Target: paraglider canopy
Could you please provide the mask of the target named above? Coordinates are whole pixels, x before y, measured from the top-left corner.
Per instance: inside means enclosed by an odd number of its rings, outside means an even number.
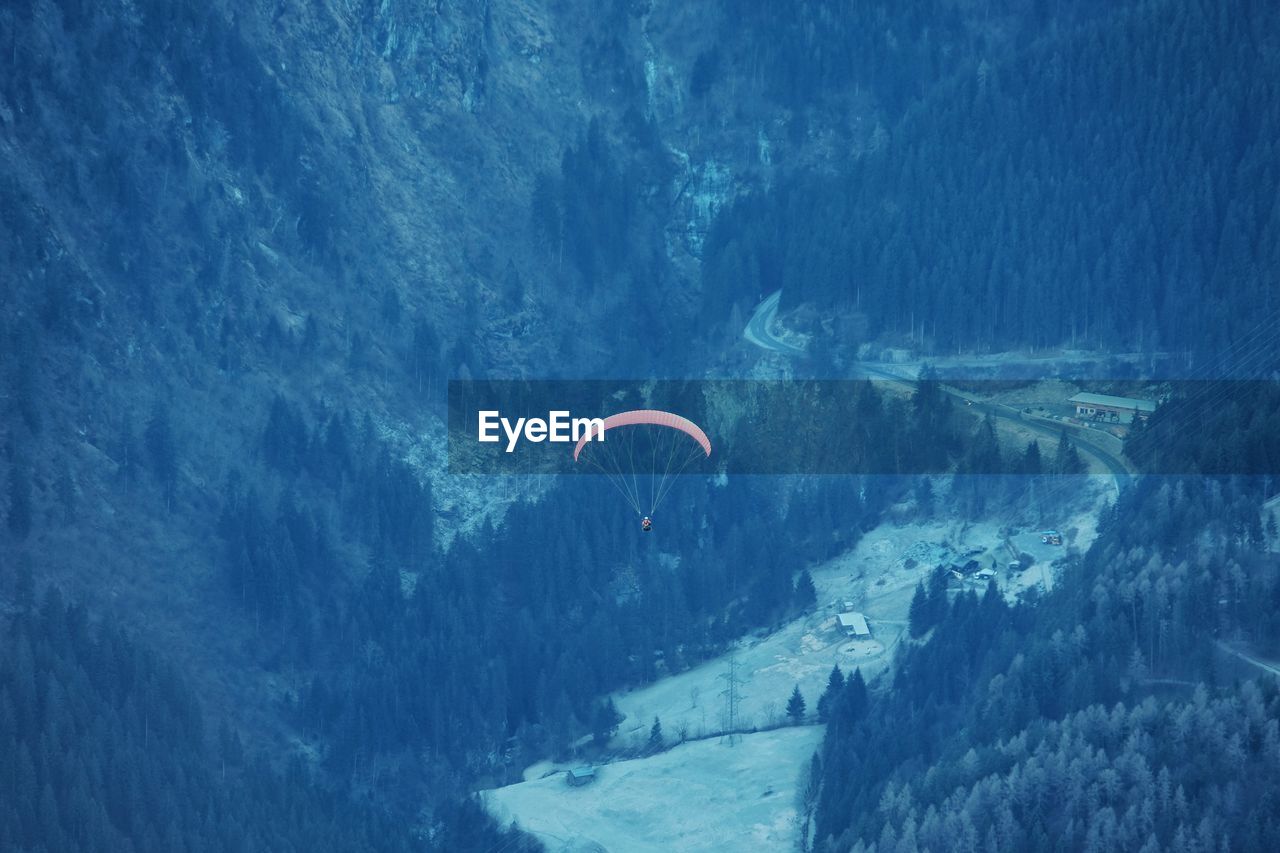
[[[705,432],[691,420],[671,412],[646,409],[619,413],[605,418],[600,432],[589,432],[580,438],[574,449],[574,460],[597,467],[624,496],[642,520],[642,529],[647,532],[651,529],[651,517],[670,489],[675,477],[696,459],[711,456],[711,443]]]
[[[690,420],[674,413],[657,410],[634,410],[613,415],[604,419],[603,428],[599,434],[602,438],[604,432],[617,427],[637,425],[650,425],[675,429],[684,432],[696,441],[708,457],[711,455],[711,443],[703,430]],[[593,438],[593,433],[589,431],[579,439],[574,452],[574,458],[577,462],[585,444]]]

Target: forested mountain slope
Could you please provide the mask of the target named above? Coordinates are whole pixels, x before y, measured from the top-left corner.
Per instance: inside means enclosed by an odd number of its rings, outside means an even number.
[[[275,773],[261,756],[247,753],[238,736],[224,724],[212,732],[183,674],[136,645],[118,626],[94,623],[82,606],[67,606],[55,590],[37,605],[33,600],[30,575],[23,577],[16,612],[5,621],[0,653],[0,835],[5,850],[62,851],[354,851],[411,849],[405,834],[311,782],[311,771],[295,759],[286,773]]]
[[[1211,354],[1248,330],[1243,317],[1267,318],[1276,309],[1274,279],[1280,238],[1280,181],[1275,168],[1280,125],[1276,39],[1280,37],[1280,12],[1269,2],[1157,2],[1118,5],[1075,28],[1056,30],[1019,49],[993,56],[929,91],[872,151],[814,174],[800,171],[720,218],[708,240],[703,277],[705,305],[724,305],[782,287],[784,309],[808,302],[851,319],[840,327],[844,345],[888,333],[945,351],[1088,344],[1115,350],[1175,350]]]
[[[824,781],[817,814],[815,850],[908,849],[914,844],[942,850],[969,849],[970,843],[1002,850],[1103,849],[1148,850],[1271,849],[1280,825],[1273,752],[1280,722],[1277,687],[1269,674],[1250,671],[1245,682],[1217,649],[1220,642],[1243,642],[1266,657],[1280,644],[1280,564],[1269,543],[1260,504],[1275,486],[1269,477],[1188,476],[1143,478],[1119,501],[1090,551],[1042,599],[1009,607],[992,587],[983,597],[964,593],[939,609],[918,607],[914,631],[927,637],[900,652],[892,690],[868,702],[860,693],[845,696],[829,728],[821,758]],[[1274,436],[1277,396],[1230,384],[1214,391],[1214,415],[1202,419],[1203,430],[1170,429],[1169,417],[1184,418],[1187,405],[1206,402],[1201,389],[1157,417],[1152,433],[1134,438],[1133,456],[1151,465],[1148,441],[1157,434],[1167,452],[1212,470],[1224,432],[1240,447]],[[1259,409],[1249,426],[1233,428],[1247,402]]]

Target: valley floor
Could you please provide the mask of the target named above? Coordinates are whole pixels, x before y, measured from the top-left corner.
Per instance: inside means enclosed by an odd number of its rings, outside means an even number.
[[[1115,491],[1108,477],[1090,478],[1090,500],[1072,517],[1057,524],[1066,537],[1064,546],[1044,545],[1036,529],[1014,530],[1013,547],[1036,558],[1036,565],[1023,573],[1008,570],[1009,554],[998,533],[1009,522],[999,518],[973,523],[944,520],[882,525],[864,536],[855,549],[810,569],[818,595],[818,607],[771,632],[744,637],[726,654],[694,668],[613,697],[624,718],[612,746],[620,751],[643,749],[654,718],[659,717],[666,742],[688,740],[665,753],[599,766],[597,779],[580,789],[567,786],[563,766],[543,761],[525,770],[525,782],[484,793],[489,810],[503,822],[514,821],[540,838],[551,851],[781,849],[789,847],[796,831],[794,791],[803,766],[820,742],[823,728],[816,724],[816,706],[834,664],[847,674],[858,666],[871,688],[891,664],[893,648],[907,636],[909,606],[917,583],[936,566],[973,559],[997,569],[996,582],[1010,599],[1032,586],[1053,584],[1053,562],[1073,550],[1085,551],[1095,538],[1098,509]],[[840,632],[836,617],[848,602],[865,615],[872,637],[854,640]],[[738,702],[734,729],[747,732],[731,748],[720,735],[728,728],[727,693],[731,660]],[[797,685],[807,702],[807,725],[783,728],[786,701]],[[952,588],[982,590],[986,583],[954,581]]]

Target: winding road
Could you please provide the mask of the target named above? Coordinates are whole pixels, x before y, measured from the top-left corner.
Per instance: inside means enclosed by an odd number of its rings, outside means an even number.
[[[976,396],[942,384],[942,391],[981,413],[1014,422],[1023,427],[1055,439],[1063,429],[1070,429],[1077,448],[1103,465],[1115,480],[1117,492],[1123,491],[1130,483],[1133,473],[1123,460],[1121,442],[1113,436],[1102,434],[1093,435],[1090,431],[1030,417],[1015,407],[983,400]],[[744,338],[753,344],[768,351],[790,356],[804,355],[803,349],[778,338],[771,330],[776,318],[781,294],[780,290],[768,296],[756,307],[743,332]],[[915,380],[860,361],[856,368],[861,377],[887,381],[909,388],[914,388]],[[1114,443],[1114,448],[1104,447],[1102,442]]]
[[[789,355],[803,355],[805,351],[801,348],[785,342],[776,337],[770,330],[776,316],[781,294],[780,289],[764,299],[758,306],[744,329],[744,337],[756,346],[774,352]]]

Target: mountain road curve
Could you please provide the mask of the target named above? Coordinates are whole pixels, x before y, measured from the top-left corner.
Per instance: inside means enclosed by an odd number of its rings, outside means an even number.
[[[758,347],[774,352],[790,355],[804,355],[803,349],[777,338],[770,329],[777,312],[781,294],[780,289],[767,297],[758,305],[746,326],[743,334],[746,339]]]

